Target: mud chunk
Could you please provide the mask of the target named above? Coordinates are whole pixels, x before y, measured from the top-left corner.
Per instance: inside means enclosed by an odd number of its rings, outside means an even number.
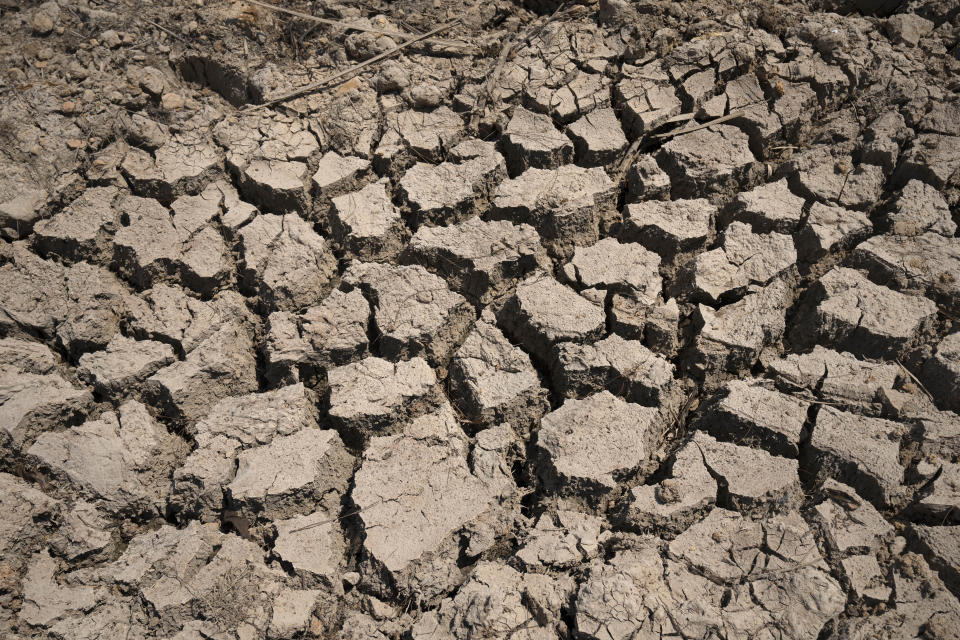
[[[215,404],[207,416],[196,424],[194,431],[197,447],[173,475],[173,494],[171,502],[175,509],[189,515],[198,514],[205,519],[220,514],[223,507],[223,488],[233,480],[236,469],[236,453],[242,449],[270,444],[275,437],[292,435],[302,429],[317,428],[316,397],[300,383],[269,392],[228,397]]]
[[[477,156],[458,164],[447,162],[436,165],[419,162],[405,172],[399,183],[399,190],[412,212],[414,222],[418,225],[438,225],[459,222],[479,212],[490,193],[506,174],[503,158],[497,153]]]
[[[702,517],[704,512],[714,504],[717,496],[717,484],[704,462],[704,455],[692,441],[683,445],[673,458],[670,476],[653,485],[639,485],[630,489],[619,517],[632,528],[665,530],[677,534]]]
[[[921,134],[915,138],[906,152],[892,179],[895,185],[905,184],[912,179],[918,179],[940,190],[955,184],[957,172],[960,167],[960,137],[937,134]]]
[[[885,20],[884,27],[887,34],[894,42],[900,42],[914,46],[918,44],[921,38],[933,31],[934,23],[920,16],[910,13],[903,13],[891,16]]]
[[[515,178],[501,183],[493,195],[494,217],[523,222],[534,226],[540,234],[544,243],[550,250],[559,255],[568,255],[575,246],[585,246],[595,243],[599,238],[601,224],[608,222],[615,214],[616,188],[602,168],[584,168],[573,165],[564,165],[555,170],[529,169]]]
[[[838,631],[841,638],[860,639],[904,636],[917,637],[925,634],[938,638],[948,638],[960,623],[960,616],[956,611],[960,605],[920,555],[908,553],[896,560],[893,572],[893,580],[895,588],[892,605],[883,613],[875,616],[845,620],[840,623]]]
[[[861,495],[880,506],[894,506],[903,498],[904,470],[899,461],[900,439],[904,431],[903,425],[886,420],[842,412],[828,406],[823,406],[817,416],[810,442],[811,453],[810,462],[815,473],[826,475],[850,484]]]
[[[628,144],[619,120],[612,108],[594,110],[568,126],[567,131],[574,144],[576,162],[582,166],[604,166],[615,162]]]
[[[653,353],[636,340],[625,340],[616,334],[591,344],[561,343],[556,346],[551,368],[556,388],[568,398],[581,397],[604,389],[631,402],[655,407],[672,408],[679,404],[681,392],[677,382],[674,378],[674,367],[668,361]]]
[[[5,517],[0,523],[0,550],[3,554],[5,563],[11,564],[19,571],[26,562],[32,549],[39,545],[48,534],[47,528],[59,520],[62,508],[60,503],[18,477],[0,471],[0,506],[4,511]]]
[[[819,341],[867,357],[898,357],[917,341],[934,320],[937,313],[936,305],[930,300],[917,296],[906,295],[872,283],[860,272],[838,266],[826,274],[811,288],[818,302],[805,319],[797,322],[793,330],[793,340],[800,339],[805,331]]]
[[[723,248],[729,262],[734,265],[749,283],[764,284],[794,265],[796,261],[796,253],[791,236],[774,232],[762,234],[752,233],[749,226],[740,222],[733,222],[725,229],[723,237]]]
[[[944,237],[934,233],[925,233],[916,237],[876,236],[858,245],[852,254],[852,261],[856,266],[866,269],[870,278],[880,284],[889,284],[898,289],[920,291],[944,305],[950,312],[955,313],[960,309],[960,239]]]
[[[243,297],[233,292],[224,292],[211,301],[202,301],[186,294],[181,288],[159,284],[136,297],[129,298],[124,321],[136,338],[143,340],[154,340],[171,344],[180,352],[188,353],[210,336],[222,325],[232,320],[243,322],[248,319],[249,314]]]
[[[348,293],[336,289],[319,305],[307,309],[297,316],[286,312],[275,312],[269,316],[269,324],[264,351],[267,365],[266,376],[272,381],[286,380],[293,382],[309,378],[320,370],[324,370],[358,360],[368,354],[369,338],[367,331],[370,314],[369,303],[360,290],[356,289]]]
[[[291,566],[296,574],[309,583],[316,582],[329,589],[338,590],[342,567],[342,558],[345,548],[344,540],[335,515],[321,509],[309,514],[295,516],[288,519],[275,521],[276,537],[274,544],[274,550],[278,557]]]
[[[777,233],[757,234],[752,233],[749,226],[740,222],[733,222],[725,229],[722,247],[699,254],[683,266],[672,289],[672,294],[714,303],[727,298],[751,284],[764,284],[796,264],[796,253],[791,236]]]
[[[547,390],[543,388],[528,355],[521,349],[511,344],[497,327],[487,318],[482,318],[474,327],[451,361],[448,380],[451,394],[458,409],[471,420],[486,426],[507,422],[521,430],[531,425],[549,409]]]
[[[669,357],[674,357],[679,344],[677,332],[680,319],[680,312],[676,300],[671,298],[665,302],[649,299],[637,293],[625,295],[615,294],[612,299],[610,311],[612,332],[628,339],[642,340],[646,346],[656,353]]]
[[[22,605],[18,615],[21,620],[32,625],[53,625],[72,611],[90,610],[103,600],[103,591],[87,585],[72,586],[61,586],[56,579],[58,562],[50,556],[48,551],[42,551],[31,558],[27,573],[23,578]]]
[[[733,204],[733,219],[749,224],[755,233],[766,233],[773,232],[791,235],[799,227],[805,202],[802,198],[795,196],[790,190],[785,178],[778,181],[769,183],[737,195]]]
[[[648,133],[662,124],[669,118],[679,113],[682,105],[670,83],[670,77],[660,69],[660,64],[656,62],[639,67],[624,65],[622,70],[624,77],[614,88],[615,96],[618,106],[622,109],[625,128],[634,139]]]
[[[176,358],[172,346],[154,341],[137,341],[118,334],[111,339],[104,351],[88,353],[80,357],[78,370],[81,377],[94,385],[98,392],[106,396],[121,394],[136,388],[138,384],[161,368],[174,362]]]
[[[936,570],[948,588],[956,594],[960,589],[960,533],[960,526],[927,526],[914,524],[911,528],[912,533],[919,543],[932,568]]]
[[[514,225],[507,221],[483,221],[475,217],[458,224],[446,227],[421,227],[413,237],[408,249],[408,260],[419,262],[448,279],[454,289],[461,292],[475,304],[486,304],[514,285],[517,280],[538,267],[546,265],[547,259],[535,230],[527,224]]]
[[[330,388],[330,419],[346,439],[348,433],[352,439],[358,434],[384,433],[398,430],[404,421],[430,411],[439,401],[440,390],[434,372],[426,361],[420,358],[394,363],[375,357],[371,357],[333,369],[327,374]]]
[[[694,250],[706,242],[712,231],[712,224],[718,210],[705,199],[692,199],[694,200],[652,201],[628,205],[625,214],[624,229],[624,239],[637,242],[668,260],[678,253]]]
[[[515,554],[525,565],[533,567],[544,566],[562,569],[571,567],[596,557],[600,549],[599,540],[603,519],[573,511],[560,510],[554,513],[546,512],[539,517],[535,526],[530,531],[522,546]]]
[[[576,585],[568,576],[552,577],[548,575],[527,573],[523,574],[507,565],[485,561],[478,564],[467,581],[453,598],[444,599],[437,610],[425,613],[411,629],[411,640],[466,640],[477,637],[495,638],[510,634],[525,638],[557,638],[565,626],[561,619],[561,609],[569,599]]]
[[[394,359],[423,356],[436,365],[446,363],[456,345],[462,341],[474,320],[474,310],[464,297],[450,290],[444,280],[419,266],[397,266],[374,263],[353,262],[343,276],[344,283],[361,288],[371,303],[376,330],[378,334],[378,350],[383,357]]]
[[[894,234],[908,236],[919,235],[928,231],[952,238],[958,228],[952,218],[949,207],[938,191],[932,187],[917,180],[911,180],[904,186],[896,200],[893,202],[891,211],[887,215],[887,223]]]
[[[178,460],[186,454],[186,444],[153,419],[142,404],[131,401],[120,406],[118,413],[106,412],[97,420],[92,420],[68,430],[41,434],[27,452],[27,456],[35,461],[50,475],[69,484],[85,498],[99,502],[106,510],[118,516],[133,517],[163,508],[169,488],[168,478]]]
[[[233,270],[233,261],[220,234],[207,224],[212,217],[219,214],[218,201],[211,202],[212,207],[199,207],[194,203],[184,203],[172,216],[168,210],[153,200],[127,196],[120,204],[124,216],[130,223],[117,231],[114,240],[114,255],[122,273],[138,286],[148,288],[172,276],[181,280],[183,284],[202,294],[209,294],[228,279]],[[213,189],[216,196],[219,200],[219,190]]]
[[[642,155],[631,166],[627,174],[628,193],[627,198],[628,202],[638,202],[644,200],[659,200],[666,199],[669,195],[671,185],[669,175],[659,167],[654,157],[650,155]]]
[[[891,590],[885,583],[885,579],[881,568],[875,557],[871,555],[853,556],[841,560],[841,566],[855,594],[866,601],[877,603],[881,602],[886,603],[890,596]]]
[[[895,533],[893,528],[876,510],[870,503],[865,501],[851,488],[832,479],[828,479],[822,487],[827,499],[815,507],[818,522],[832,551],[845,555],[849,553],[874,553],[892,540]]]
[[[1,338],[0,343],[0,367],[8,367],[22,372],[40,375],[54,373],[59,360],[52,350],[41,342],[12,338]]]
[[[714,193],[734,191],[754,181],[758,172],[756,159],[751,152],[747,135],[735,127],[727,125],[718,125],[673,138],[658,151],[658,162],[672,178],[672,194],[676,197],[694,198]]]
[[[590,638],[612,638],[624,640],[649,630],[649,638],[683,634],[693,637],[708,637],[710,633],[745,637],[760,634],[772,624],[786,625],[784,633],[794,638],[815,639],[826,623],[844,609],[845,594],[829,574],[829,568],[817,552],[815,540],[803,520],[796,512],[755,522],[728,511],[715,508],[707,518],[686,531],[669,545],[669,556],[655,538],[643,537],[631,547],[621,550],[603,564],[595,564],[576,595],[576,629]],[[777,540],[776,549],[765,547],[765,540]],[[610,602],[629,603],[611,608]],[[771,571],[770,566],[783,568]]]
[[[662,289],[662,281],[659,273],[660,257],[637,243],[621,243],[613,238],[604,238],[592,246],[576,249],[572,258],[563,268],[563,274],[570,283],[579,288],[592,288],[635,293],[640,298],[652,301],[657,299]]]
[[[550,117],[532,112],[518,106],[504,131],[502,144],[509,174],[514,177],[532,167],[540,169],[555,169],[573,161],[573,146],[568,138],[556,129]]]
[[[342,156],[335,151],[328,151],[319,159],[316,171],[312,177],[313,188],[324,198],[329,199],[359,189],[362,178],[370,169],[370,160],[353,156]]]
[[[888,111],[876,118],[869,126],[865,134],[865,142],[861,151],[862,161],[881,166],[888,176],[895,168],[900,155],[901,145],[914,134],[906,125],[904,118],[898,111]]]
[[[782,359],[764,362],[765,366],[774,377],[778,385],[786,390],[804,389],[826,400],[857,405],[876,401],[883,390],[893,389],[901,373],[896,365],[861,360],[849,353],[835,351],[816,345],[809,354],[790,354]]]
[[[67,267],[54,262],[42,260],[29,252],[21,242],[11,245],[6,262],[0,268],[0,329],[8,333],[26,332],[57,340],[74,358],[87,351],[103,348],[119,329],[119,319],[123,314],[129,297],[120,281],[111,273],[105,269],[83,262]]]
[[[99,263],[109,260],[112,256],[110,238],[119,226],[119,213],[114,204],[120,193],[116,186],[90,188],[53,217],[38,221],[34,226],[33,246],[44,256],[55,255],[72,262],[83,260]]]
[[[156,623],[170,635],[182,629],[186,620],[207,620],[206,633],[212,635],[235,633],[236,628],[247,629],[255,637],[265,637],[272,617],[275,600],[283,593],[288,600],[294,599],[285,593],[286,577],[281,570],[269,567],[264,563],[262,550],[254,543],[232,534],[219,533],[217,526],[193,523],[181,530],[165,524],[159,529],[142,533],[133,538],[124,552],[115,562],[95,571],[98,581],[122,589],[130,589],[147,603],[156,617]]]
[[[504,532],[509,525],[510,497],[516,490],[512,480],[486,481],[472,473],[466,457],[466,439],[448,408],[435,416],[426,416],[420,420],[441,421],[422,431],[414,422],[411,434],[372,438],[364,453],[352,493],[366,535],[363,542],[364,568],[374,585],[388,578],[396,589],[418,600],[430,599],[456,586],[464,578],[456,566],[459,532],[472,523],[481,519],[494,528],[495,535]]]
[[[656,409],[627,402],[614,396],[605,390],[582,400],[569,399],[558,409],[542,417],[537,446],[541,453],[537,471],[547,489],[571,500],[591,508],[600,508],[610,492],[615,491],[619,482],[640,472],[645,468],[659,443],[664,427],[662,418]]]
[[[785,313],[791,297],[790,290],[782,280],[776,280],[759,291],[748,295],[738,302],[722,307],[717,311],[700,304],[694,314],[694,323],[700,329],[694,344],[694,367],[700,371],[724,371],[735,372],[754,366],[763,348],[780,340],[785,330]]]
[[[828,163],[820,163],[813,168],[799,174],[800,190],[806,196],[822,201],[835,202],[844,207],[859,210],[865,210],[873,207],[880,198],[886,179],[881,167],[869,164],[861,164],[850,170],[851,162],[848,156],[837,161],[838,167],[832,166]]]
[[[40,375],[22,371],[14,366],[2,366],[0,370],[0,440],[5,448],[15,451],[29,446],[42,432],[66,426],[82,417],[92,406],[94,400],[88,391],[77,389],[57,374]]]
[[[301,162],[266,159],[256,159],[249,163],[243,170],[240,180],[240,191],[262,210],[277,213],[297,212],[306,210],[308,205],[308,196],[306,186],[307,165]]]
[[[227,488],[227,501],[231,508],[252,521],[259,518],[273,520],[311,513],[319,505],[328,513],[338,513],[341,496],[346,490],[352,467],[352,460],[335,431],[306,428],[289,435],[275,437],[267,444],[239,452],[236,475]],[[285,461],[281,466],[276,463],[280,460]]]
[[[808,262],[813,262],[838,251],[847,249],[868,236],[873,231],[873,225],[866,215],[840,207],[818,203],[813,204],[806,222],[799,232],[796,241],[797,250],[801,258]]]
[[[144,391],[147,398],[168,416],[190,422],[203,417],[214,403],[227,396],[251,392],[257,388],[255,354],[250,330],[234,320],[223,325],[188,354],[186,359],[172,364],[158,371],[144,382]]]
[[[217,146],[198,132],[186,132],[170,139],[151,154],[137,148],[130,148],[121,165],[121,169],[135,195],[155,198],[168,203],[178,196],[188,193],[198,193],[222,172],[222,160]]]
[[[425,162],[438,163],[442,160],[443,151],[452,148],[463,136],[463,124],[461,117],[444,105],[432,111],[419,111],[407,110],[389,113],[386,118],[386,129],[377,148],[374,161],[378,171],[388,169],[393,162],[394,167],[403,165],[415,158]]]
[[[960,333],[954,333],[945,337],[937,346],[935,353],[924,363],[921,374],[926,387],[934,396],[940,406],[945,409],[960,411]]]
[[[560,342],[586,342],[601,337],[606,319],[602,308],[554,280],[550,275],[541,273],[530,276],[518,286],[515,294],[510,298],[498,317],[498,324],[510,335],[535,356],[544,361],[548,360],[553,344]]]
[[[691,440],[703,455],[704,463],[719,485],[724,507],[734,509],[744,514],[772,511],[783,511],[798,500],[800,489],[797,460],[772,455],[764,451],[727,442],[719,442],[703,432],[697,432]]]
[[[704,423],[705,428],[719,439],[732,439],[743,444],[757,445],[776,455],[796,458],[799,452],[799,443],[804,435],[809,403],[747,381],[737,380],[725,384],[726,394],[711,411]]]
[[[389,182],[385,179],[366,186],[359,191],[350,193],[333,198],[329,216],[332,235],[343,248],[351,254],[365,260],[385,260],[396,256],[400,251],[408,233],[399,212],[391,201],[386,189]]]
[[[278,215],[267,214],[258,217],[240,231],[242,252],[244,257],[243,284],[257,293],[261,305],[271,310],[294,310],[316,304],[329,289],[337,268],[337,262],[326,240],[318,235],[311,226],[296,214]]]

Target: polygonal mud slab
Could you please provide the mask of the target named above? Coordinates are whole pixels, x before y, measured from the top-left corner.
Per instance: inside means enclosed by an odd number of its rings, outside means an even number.
[[[813,473],[831,477],[854,487],[858,493],[878,505],[885,507],[898,504],[904,498],[904,470],[900,461],[900,440],[905,434],[906,428],[904,424],[839,411],[829,406],[822,406],[817,416],[810,441],[810,454],[808,463]]]
[[[553,346],[560,342],[588,342],[600,337],[604,329],[605,318],[603,308],[554,280],[549,274],[533,274],[519,285],[498,316],[498,323],[506,332],[543,361],[547,360]]]
[[[804,390],[826,400],[843,405],[861,405],[877,401],[883,391],[893,389],[902,373],[898,366],[890,364],[873,362],[856,358],[853,354],[838,352],[816,345],[811,352],[804,354],[789,354],[783,358],[765,361],[764,365],[780,387],[789,391]]]
[[[674,365],[647,349],[639,341],[625,340],[616,334],[611,336],[591,344],[563,342],[556,346],[551,363],[551,371],[556,389],[566,397],[575,398],[606,390],[631,402],[671,410],[677,408],[683,398],[679,382],[674,377]]]
[[[594,110],[568,126],[567,131],[574,144],[576,162],[582,166],[604,166],[615,162],[628,143],[616,113],[612,108]]]
[[[505,181],[494,192],[492,217],[529,223],[536,228],[546,246],[556,255],[568,255],[575,246],[587,246],[599,240],[600,228],[616,216],[616,187],[601,167],[584,168],[573,165],[563,165],[557,169],[549,170],[531,168],[513,179]]]
[[[26,453],[50,476],[64,482],[80,495],[96,502],[110,513],[118,517],[129,517],[164,508],[169,487],[168,477],[179,460],[186,452],[186,444],[153,419],[142,404],[133,401],[123,404],[116,413],[106,412],[97,420],[92,420],[68,430],[41,434]]]
[[[785,178],[755,188],[737,195],[732,204],[734,219],[749,224],[755,233],[765,233],[774,232],[786,234],[793,233],[799,227],[803,212],[805,201],[791,192]]]
[[[105,395],[123,394],[135,390],[139,383],[161,368],[173,363],[176,358],[173,348],[169,345],[154,341],[142,341],[132,340],[117,333],[108,344],[105,350],[84,354],[78,361],[78,374],[93,385],[100,394]]]
[[[629,292],[654,302],[662,292],[662,281],[659,273],[660,257],[646,249],[638,243],[621,243],[613,238],[605,238],[591,246],[576,249],[572,258],[563,268],[563,274],[569,282],[580,289],[593,288],[621,292]]]
[[[448,279],[452,287],[466,296],[476,304],[485,304],[514,285],[517,280],[538,267],[546,266],[547,258],[536,231],[527,224],[512,224],[507,221],[484,221],[479,218],[471,218],[461,223],[445,227],[421,227],[413,237],[407,249],[407,260],[420,263]]]
[[[360,511],[364,532],[362,567],[371,586],[382,592],[394,589],[416,599],[430,599],[456,586],[464,579],[456,565],[458,532],[483,517],[496,534],[503,532],[511,520],[509,498],[516,489],[510,476],[485,477],[472,471],[467,463],[466,439],[449,408],[445,407],[435,414],[424,416],[411,423],[409,434],[373,438],[364,453],[351,496]]]
[[[546,116],[528,111],[522,107],[517,107],[505,129],[502,140],[502,148],[510,175],[515,177],[531,167],[541,169],[554,169],[573,161],[573,146],[568,138],[554,126],[552,119]]]
[[[309,514],[318,506],[328,513],[336,513],[353,469],[353,458],[347,452],[335,431],[305,428],[290,435],[275,437],[268,444],[244,450],[238,454],[236,476],[226,488],[227,502],[231,510],[251,521],[258,519],[274,520]],[[281,466],[276,463],[280,460],[284,461]]]
[[[396,266],[377,263],[353,262],[343,275],[344,283],[361,289],[371,303],[376,341],[376,352],[389,359],[396,359],[422,356],[434,364],[445,364],[455,347],[463,340],[475,318],[474,309],[463,296],[450,290],[444,280],[419,266]]]
[[[329,218],[333,237],[350,254],[364,260],[384,260],[395,257],[402,249],[408,233],[399,212],[392,202],[387,192],[388,181],[384,179],[366,186],[359,191],[346,194],[333,198]]]
[[[648,249],[668,260],[678,253],[691,251],[704,244],[712,234],[712,225],[718,210],[705,199],[687,199],[663,202],[651,201],[628,205],[624,217],[624,239],[633,242],[638,242]]]
[[[733,440],[740,443],[760,447],[776,455],[796,458],[799,453],[799,445],[805,435],[805,425],[810,404],[795,398],[764,387],[749,380],[736,380],[726,384],[723,390],[727,393],[711,410],[702,423],[702,427],[721,440]]]
[[[857,266],[866,270],[874,282],[899,289],[922,292],[945,306],[950,312],[955,313],[960,309],[960,238],[949,238],[933,233],[925,233],[914,237],[892,236],[875,236],[857,246],[851,254],[852,262]]]
[[[605,390],[582,400],[569,399],[558,409],[543,417],[537,443],[541,458],[538,465],[538,472],[545,489],[578,504],[594,509],[601,508],[611,492],[616,490],[618,482],[643,472],[660,442],[665,427],[663,419],[656,409],[627,402],[614,396]]]
[[[663,145],[657,156],[659,163],[671,177],[673,196],[678,197],[693,198],[718,193],[732,192],[756,181],[759,172],[756,159],[750,149],[747,135],[735,127],[728,125],[717,125],[676,137]]]
[[[919,296],[903,294],[871,282],[860,272],[849,268],[837,267],[828,272],[810,289],[813,300],[805,316],[799,318],[791,330],[791,338],[798,344],[809,344],[811,337],[818,342],[843,349],[864,357],[899,357],[918,342],[931,327],[937,316],[937,308],[933,301]]]
[[[377,357],[370,357],[363,360],[332,369],[327,375],[330,388],[329,415],[332,422],[350,445],[358,436],[366,436],[399,430],[404,421],[430,411],[439,404],[441,393],[433,370],[425,360],[419,358],[393,363]]]
[[[294,310],[318,303],[331,287],[337,268],[337,262],[326,240],[317,234],[310,225],[296,214],[259,216],[239,231],[244,262],[243,284],[258,296],[260,306],[273,310]]]
[[[406,171],[399,182],[399,192],[410,211],[413,224],[418,225],[439,225],[459,222],[483,211],[489,194],[506,175],[504,159],[496,152],[467,159],[458,164],[447,162],[437,165],[418,163]]]
[[[541,386],[539,375],[533,366],[528,355],[520,348],[512,345],[490,319],[485,317],[477,322],[450,362],[448,383],[454,405],[475,424],[488,426],[505,422],[521,430],[534,424],[549,408],[546,389]]]

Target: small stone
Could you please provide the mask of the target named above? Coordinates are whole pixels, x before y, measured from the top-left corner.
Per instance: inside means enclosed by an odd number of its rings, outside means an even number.
[[[36,35],[45,36],[51,33],[55,26],[54,21],[46,11],[39,10],[35,12],[31,22],[31,28]]]
[[[179,110],[184,108],[186,103],[185,99],[179,94],[172,92],[166,92],[162,95],[161,102],[161,106],[165,109],[171,111]]]
[[[154,67],[147,66],[143,68],[138,79],[138,84],[142,90],[154,97],[159,97],[164,93],[166,85],[166,79],[162,71]]]

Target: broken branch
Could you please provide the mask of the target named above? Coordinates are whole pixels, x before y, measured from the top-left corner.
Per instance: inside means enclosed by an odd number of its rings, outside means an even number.
[[[420,36],[412,38],[389,50],[344,70],[332,74],[319,81],[284,94],[258,105],[252,105],[240,110],[244,112],[250,112],[273,106],[294,98],[300,97],[318,90],[338,79],[352,76],[367,67],[393,55],[413,44],[425,40],[434,35],[447,29],[460,22],[462,18],[457,18]]]

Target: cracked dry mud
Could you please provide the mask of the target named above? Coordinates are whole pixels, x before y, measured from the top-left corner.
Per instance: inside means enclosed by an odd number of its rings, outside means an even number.
[[[0,0],[0,457],[0,637],[16,639],[338,640],[873,640],[960,638],[960,8],[954,0],[672,1],[666,0],[308,1],[133,0]],[[455,19],[448,29],[298,98],[272,101]]]

